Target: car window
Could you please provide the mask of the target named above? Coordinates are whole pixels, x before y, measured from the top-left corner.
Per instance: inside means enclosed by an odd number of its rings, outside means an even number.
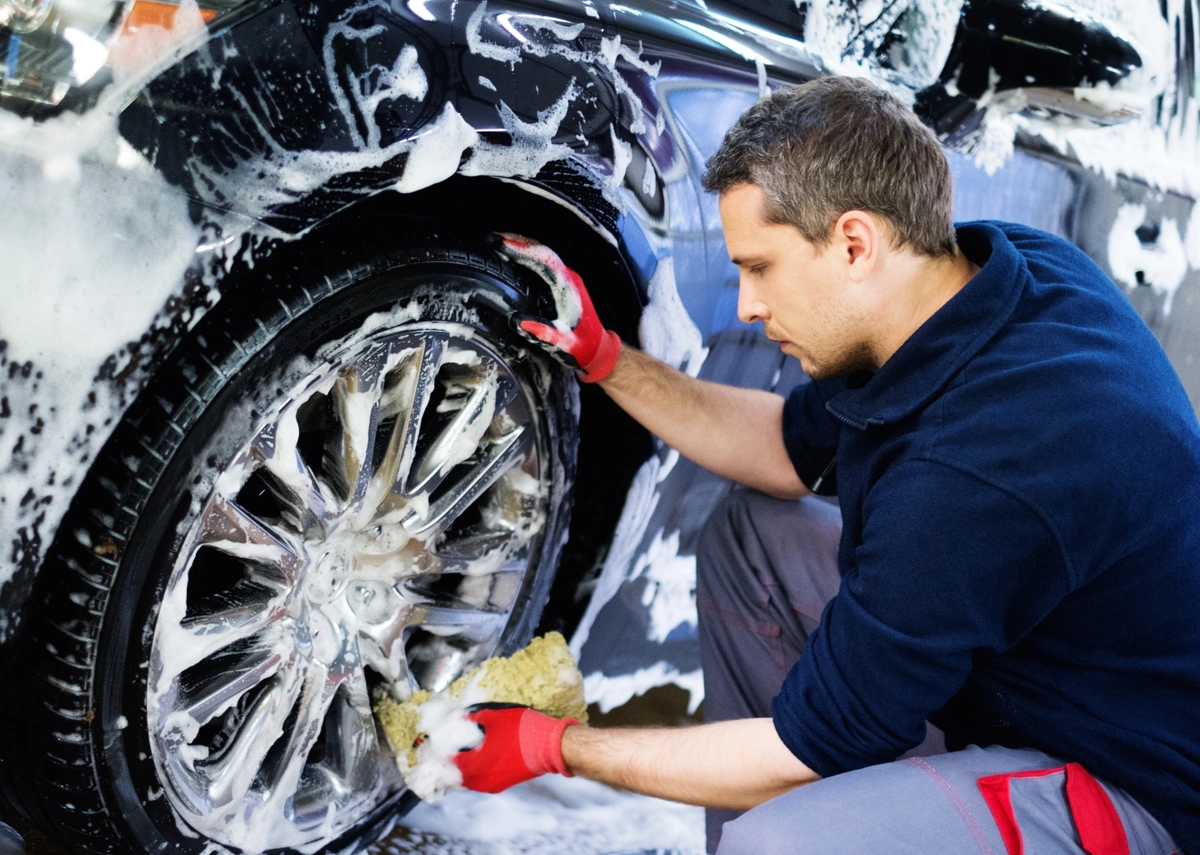
[[[754,103],[758,96],[755,90],[736,88],[695,87],[683,87],[669,91],[667,95],[668,106],[676,121],[694,146],[702,161],[707,159],[717,150],[727,130],[733,125],[743,112]]]

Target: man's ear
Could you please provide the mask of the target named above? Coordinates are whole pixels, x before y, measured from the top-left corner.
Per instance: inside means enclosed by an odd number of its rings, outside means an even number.
[[[876,218],[868,212],[860,210],[850,210],[840,215],[833,228],[833,239],[839,250],[839,254],[846,265],[847,275],[853,281],[864,281],[876,265],[884,237]]]

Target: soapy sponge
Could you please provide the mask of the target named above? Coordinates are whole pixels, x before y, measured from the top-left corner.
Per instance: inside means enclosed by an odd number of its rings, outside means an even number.
[[[448,791],[461,785],[461,775],[451,759],[459,750],[475,747],[482,737],[479,727],[465,718],[466,708],[479,703],[512,703],[530,707],[555,717],[572,717],[584,724],[588,723],[582,677],[562,635],[554,632],[535,639],[525,648],[508,657],[492,657],[436,694],[418,690],[402,704],[386,696],[375,702],[374,711],[392,747],[408,787],[425,801],[435,801]]]

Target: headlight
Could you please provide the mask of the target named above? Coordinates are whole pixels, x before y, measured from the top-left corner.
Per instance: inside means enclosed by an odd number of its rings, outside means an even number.
[[[153,2],[149,0],[0,0],[0,105],[18,107],[22,104],[58,105],[71,90],[89,83],[114,57],[114,46],[137,40],[139,32],[151,28],[171,29],[178,17],[196,21],[196,6],[184,6],[179,2]],[[213,0],[200,3],[199,14],[206,24],[222,12],[241,4],[239,0]]]

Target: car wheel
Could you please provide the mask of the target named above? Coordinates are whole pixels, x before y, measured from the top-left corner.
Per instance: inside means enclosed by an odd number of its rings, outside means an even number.
[[[337,851],[377,836],[412,801],[371,712],[372,695],[439,689],[494,652],[510,652],[529,641],[546,600],[568,522],[578,417],[574,379],[515,340],[509,318],[532,300],[526,275],[485,254],[427,250],[388,255],[333,275],[297,263],[263,272],[205,317],[123,419],[82,485],[39,577],[20,706],[37,811],[70,842],[96,852],[212,852]]]

